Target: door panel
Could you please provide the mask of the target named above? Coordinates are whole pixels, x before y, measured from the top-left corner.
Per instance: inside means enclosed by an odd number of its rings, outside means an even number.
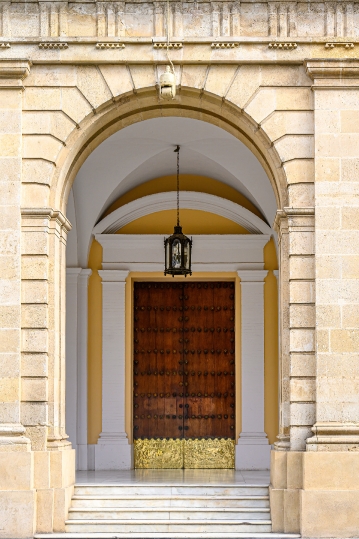
[[[235,424],[235,383],[234,282],[215,282],[193,283],[135,283],[134,298],[134,417],[135,467],[233,467]],[[183,456],[175,455],[176,451],[181,451]]]
[[[182,377],[178,372],[180,352],[177,342],[182,323],[178,320],[181,314],[182,303],[179,299],[178,290],[174,286],[160,283],[135,283],[134,320],[134,438],[143,437],[148,438],[161,437],[175,438],[182,437],[183,431],[183,419],[179,405],[183,405],[183,389],[181,385]]]

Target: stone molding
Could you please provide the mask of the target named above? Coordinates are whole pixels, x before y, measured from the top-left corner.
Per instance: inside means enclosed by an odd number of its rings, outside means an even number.
[[[129,272],[129,270],[99,270],[98,272],[101,278],[103,283],[107,283],[107,282],[111,283],[116,282],[125,282],[128,276]]]
[[[22,217],[28,219],[44,219],[50,221],[55,221],[63,229],[67,232],[71,230],[72,227],[70,222],[62,212],[51,208],[22,208],[21,213]]]
[[[211,212],[231,220],[243,227],[250,232],[254,234],[262,233],[265,234],[271,234],[271,228],[260,218],[242,206],[229,200],[210,194],[193,191],[182,191],[180,194],[180,206],[184,209],[194,209]],[[176,205],[176,196],[175,192],[164,192],[146,196],[124,205],[107,216],[98,223],[93,230],[93,234],[109,234],[114,233],[127,224],[141,217],[163,210],[175,209]]]
[[[359,84],[359,60],[355,58],[346,58],[342,59],[322,59],[306,60],[305,65],[307,74],[311,77],[314,82],[313,88],[318,89],[329,89],[339,87],[352,88],[357,89]]]
[[[268,270],[241,270],[237,271],[237,273],[241,281],[241,283],[262,283],[264,286],[264,280],[268,274]]]
[[[307,451],[359,451],[359,423],[317,422],[311,429],[314,435],[306,440],[306,447]]]
[[[23,80],[29,75],[32,62],[26,59],[4,59],[0,58],[0,88],[5,88],[9,89],[13,88],[18,89],[23,89]]]

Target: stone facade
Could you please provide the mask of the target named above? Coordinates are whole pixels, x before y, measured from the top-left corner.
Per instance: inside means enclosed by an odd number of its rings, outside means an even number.
[[[154,117],[175,115],[201,119],[229,131],[252,150],[267,172],[277,200],[276,226],[280,248],[280,324],[281,328],[280,377],[280,432],[272,453],[271,507],[274,531],[299,531],[305,537],[348,537],[357,535],[359,492],[359,326],[358,307],[359,247],[358,196],[359,174],[359,48],[359,4],[355,2],[169,2],[169,16],[166,2],[0,2],[0,9],[0,363],[0,538],[31,537],[34,531],[62,531],[74,483],[74,454],[65,432],[65,238],[71,225],[66,218],[67,197],[77,172],[88,155],[107,137],[132,123]],[[177,78],[177,98],[171,102],[158,99],[158,80],[168,61],[165,46],[167,29],[172,41],[170,52]]]

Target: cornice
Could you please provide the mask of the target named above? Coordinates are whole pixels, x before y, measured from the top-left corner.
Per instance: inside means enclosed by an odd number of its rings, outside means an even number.
[[[0,88],[23,88],[22,81],[28,76],[30,72],[30,68],[32,64],[30,60],[26,59],[12,59],[0,58]]]
[[[70,231],[72,227],[70,222],[62,212],[51,208],[22,208],[21,213],[22,217],[26,219],[39,219],[43,220],[54,221],[67,231]]]
[[[322,59],[305,60],[305,67],[308,75],[314,82],[314,88],[330,89],[338,87],[345,88],[358,88],[359,82],[359,60],[355,58],[332,59],[330,58]]]

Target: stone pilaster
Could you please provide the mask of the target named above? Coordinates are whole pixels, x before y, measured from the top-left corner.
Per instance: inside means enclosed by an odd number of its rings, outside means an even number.
[[[357,354],[359,339],[359,320],[357,313],[359,306],[358,270],[359,264],[359,244],[357,191],[359,184],[359,137],[356,119],[359,119],[359,61],[349,60],[307,61],[307,71],[314,80],[316,157],[315,163],[316,245],[316,288],[317,368],[317,412],[313,437],[306,442],[309,451],[340,451],[356,448],[359,442],[359,407],[358,398],[359,376],[357,366]]]
[[[276,37],[278,32],[278,6],[276,2],[268,2],[268,36],[272,37]]]
[[[0,60],[0,209],[0,228],[1,232],[0,267],[0,370],[2,394],[0,405],[0,446],[4,444],[15,450],[26,450],[28,439],[23,437],[25,430],[20,419],[21,387],[20,381],[21,371],[21,258],[20,245],[21,225],[20,202],[21,187],[22,121],[22,102],[23,80],[30,72],[30,62],[25,60]]]
[[[125,429],[125,290],[128,271],[122,270],[103,270],[99,271],[102,281],[103,319],[102,323],[103,333],[102,366],[102,431],[95,449],[95,469],[132,469],[132,448],[129,443]]]
[[[211,3],[212,15],[212,37],[216,37],[220,36],[221,32],[221,4],[218,2],[213,2]]]
[[[161,37],[165,35],[165,30],[164,9],[164,2],[155,1],[153,4],[154,6],[154,36],[159,37]]]
[[[0,510],[1,533],[6,537],[31,537],[34,531],[35,497],[33,478],[33,459],[30,450],[30,441],[25,435],[21,406],[22,395],[21,378],[21,254],[20,246],[21,228],[20,198],[21,194],[22,116],[22,102],[23,80],[30,72],[30,62],[26,60],[1,60],[0,60],[0,292],[0,386],[1,390],[0,405]]]
[[[66,426],[72,445],[77,451],[77,470],[88,470],[87,457],[88,448],[87,439],[87,406],[88,402],[87,389],[87,348],[88,326],[88,280],[91,274],[91,270],[78,268],[67,268],[66,273],[66,388]],[[77,409],[77,415],[73,411]]]
[[[232,19],[231,20],[231,35],[235,37],[237,37],[241,35],[241,16],[240,12],[241,10],[241,6],[240,1],[236,2],[232,5],[231,14]]]
[[[241,280],[241,326],[242,330],[241,341],[241,376],[242,386],[241,390],[242,400],[242,431],[236,446],[236,469],[269,469],[270,459],[270,446],[264,430],[264,279],[267,274],[267,270],[242,270],[237,272]]]
[[[279,263],[279,300],[278,304],[279,308],[279,333],[280,337],[279,356],[279,371],[280,375],[279,396],[279,428],[278,441],[273,445],[277,451],[285,451],[289,449],[290,445],[290,372],[289,349],[290,349],[289,338],[289,247],[288,216],[281,210],[277,212],[274,226],[278,234]]]
[[[221,34],[224,38],[231,35],[231,19],[230,4],[227,2],[223,2],[222,9],[222,27]]]

